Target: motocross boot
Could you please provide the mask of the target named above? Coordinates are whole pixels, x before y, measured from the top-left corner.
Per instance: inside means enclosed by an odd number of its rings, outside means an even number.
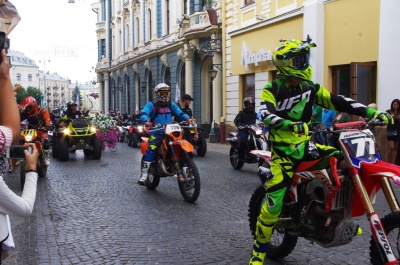
[[[262,224],[259,220],[256,225],[256,239],[254,242],[252,254],[249,265],[263,265],[267,249],[267,244],[269,241],[273,231],[274,225],[270,226]]]
[[[260,243],[259,241],[255,240],[254,243],[252,253],[252,257],[250,260],[249,265],[263,265],[267,249],[267,244]]]
[[[141,176],[137,183],[140,185],[144,186],[145,185],[145,181],[147,180],[149,169],[150,171],[150,166],[152,162],[143,161],[141,171]]]

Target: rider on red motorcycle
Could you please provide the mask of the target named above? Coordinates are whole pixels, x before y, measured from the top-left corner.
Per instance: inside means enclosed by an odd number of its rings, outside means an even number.
[[[261,117],[264,124],[270,128],[270,139],[272,147],[272,161],[271,165],[272,177],[265,183],[267,191],[266,199],[259,215],[256,230],[255,240],[250,264],[255,265],[263,264],[270,238],[281,211],[285,193],[295,169],[299,162],[303,159],[306,149],[316,148],[313,143],[309,142],[311,137],[308,133],[308,125],[311,121],[313,104],[327,108],[369,118],[377,118],[389,125],[393,123],[392,117],[386,113],[365,106],[349,98],[332,94],[325,88],[317,83],[311,81],[312,68],[309,62],[310,50],[316,44],[293,39],[280,44],[274,53],[273,62],[278,72],[278,79],[268,83],[263,89],[261,96],[262,104]],[[339,153],[337,149],[316,144],[321,155]]]
[[[146,124],[144,125],[151,128],[153,123],[167,124],[172,123],[172,117],[173,115],[180,120],[187,120],[188,124],[192,122],[189,116],[183,112],[175,102],[170,102],[170,86],[164,83],[160,83],[155,87],[154,92],[156,96],[157,101],[156,103],[150,102],[146,104],[141,112],[140,120]],[[151,164],[155,157],[158,148],[164,136],[164,130],[159,130],[150,132],[149,145],[146,153],[143,158],[143,162],[141,172],[141,176],[137,183],[140,185],[144,185],[147,178],[149,169]]]
[[[257,115],[255,111],[255,102],[253,98],[254,97],[246,97],[243,101],[243,110],[238,113],[234,120],[234,124],[238,129],[238,138],[239,142],[238,151],[238,157],[239,161],[243,162],[245,159],[244,150],[248,141],[249,133],[247,128],[241,129],[240,130],[240,126],[249,125],[255,125],[256,121]]]
[[[34,97],[28,96],[20,103],[21,120],[27,119],[30,125],[34,126],[35,129],[42,128],[46,128],[47,131],[38,131],[38,135],[41,140],[43,147],[43,152],[46,166],[50,166],[49,154],[50,142],[49,144],[48,133],[46,132],[52,130],[52,125],[50,117],[50,114],[46,108],[39,108],[37,101]]]

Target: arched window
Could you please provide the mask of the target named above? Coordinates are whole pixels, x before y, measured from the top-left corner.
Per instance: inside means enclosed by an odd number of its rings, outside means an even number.
[[[163,82],[168,85],[171,86],[171,74],[169,66],[168,68],[166,68],[164,73]]]

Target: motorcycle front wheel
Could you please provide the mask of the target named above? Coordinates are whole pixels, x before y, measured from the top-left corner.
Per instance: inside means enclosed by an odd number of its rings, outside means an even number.
[[[179,187],[181,194],[186,202],[193,203],[198,199],[200,192],[200,186],[201,188],[200,179],[200,175],[197,167],[193,160],[188,157],[185,157],[181,159],[180,166],[186,178],[187,179],[183,182],[178,182]]]
[[[387,235],[388,240],[389,240],[392,251],[397,260],[400,260],[400,212],[395,212],[387,215],[383,218],[381,220],[383,228]],[[382,246],[378,243],[377,243],[373,235],[371,235],[370,246],[370,260],[372,265],[381,265],[386,264],[387,261],[385,261],[386,255],[382,254],[386,251],[380,247]]]
[[[156,165],[157,162],[153,162],[152,164],[151,162],[149,173],[148,171],[148,176],[145,182],[145,186],[150,190],[155,190],[158,186],[160,182],[160,176],[159,176],[155,173],[157,172]],[[143,158],[142,156],[141,165],[143,165]]]
[[[282,259],[290,254],[296,246],[298,238],[297,236],[290,236],[285,228],[281,228],[277,229],[274,229],[267,247],[266,257],[276,260]],[[266,190],[264,186],[260,185],[253,193],[250,200],[248,213],[250,229],[253,236],[255,239],[256,226],[258,217],[260,213],[264,203],[266,195]]]
[[[230,159],[230,162],[232,166],[235,170],[239,170],[243,167],[244,163],[244,162],[239,160],[238,153],[238,149],[239,148],[231,146],[229,155]]]

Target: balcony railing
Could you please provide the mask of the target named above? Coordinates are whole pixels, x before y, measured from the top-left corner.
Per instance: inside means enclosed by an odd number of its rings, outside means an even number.
[[[106,22],[104,21],[100,21],[102,22],[98,22],[96,23],[97,29],[97,31],[101,30],[105,30],[106,28]]]

